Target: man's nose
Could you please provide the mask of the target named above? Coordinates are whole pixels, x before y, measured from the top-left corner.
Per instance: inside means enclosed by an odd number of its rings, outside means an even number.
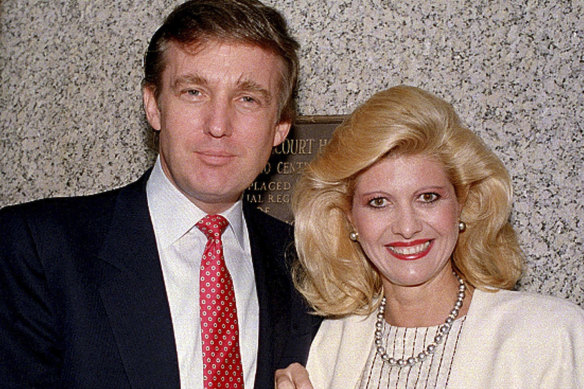
[[[229,102],[217,99],[210,102],[208,108],[206,124],[206,132],[213,137],[218,138],[231,135],[232,131],[232,120],[233,110]]]

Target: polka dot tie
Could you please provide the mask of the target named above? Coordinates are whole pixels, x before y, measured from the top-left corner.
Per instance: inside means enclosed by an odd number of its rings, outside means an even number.
[[[200,309],[203,361],[203,370],[204,388],[228,388],[232,389],[243,388],[243,376],[239,343],[239,335],[236,304],[233,283],[225,264],[221,236],[228,223],[226,219],[219,215],[208,215],[199,221],[196,225],[208,238],[202,258],[200,272]]]

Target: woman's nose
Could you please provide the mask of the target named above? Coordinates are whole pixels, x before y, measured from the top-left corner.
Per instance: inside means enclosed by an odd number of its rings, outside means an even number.
[[[412,238],[416,233],[420,232],[422,228],[422,224],[416,212],[413,208],[409,207],[404,207],[396,211],[395,216],[392,225],[392,233],[399,235],[406,239]]]

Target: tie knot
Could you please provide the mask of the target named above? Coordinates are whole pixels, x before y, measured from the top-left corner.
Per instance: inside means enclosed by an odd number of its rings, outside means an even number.
[[[227,226],[228,222],[223,216],[219,215],[207,215],[198,222],[197,222],[196,226],[205,234],[208,239],[220,239],[221,235]]]

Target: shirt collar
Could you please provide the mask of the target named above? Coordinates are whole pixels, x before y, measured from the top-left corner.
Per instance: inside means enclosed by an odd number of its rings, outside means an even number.
[[[241,197],[233,206],[221,214],[223,216],[227,219],[229,223],[229,227],[235,236],[239,244],[243,248],[245,248],[244,241],[244,236],[245,220],[243,214],[242,201]]]
[[[157,239],[161,249],[165,249],[191,230],[200,219],[207,214],[194,204],[172,184],[162,169],[159,155],[148,180],[146,188],[149,210]],[[244,248],[244,233],[245,223],[241,197],[233,206],[220,214],[229,221],[229,227],[240,245]]]

